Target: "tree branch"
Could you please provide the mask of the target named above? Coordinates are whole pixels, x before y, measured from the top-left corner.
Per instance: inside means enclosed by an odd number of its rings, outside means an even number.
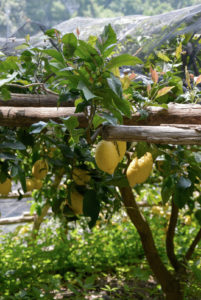
[[[160,283],[165,293],[169,294],[176,290],[180,289],[179,284],[175,278],[167,269],[161,259],[156,248],[153,238],[152,233],[148,224],[142,215],[138,207],[136,202],[131,187],[124,187],[119,189],[125,206],[129,217],[136,228],[140,236],[144,251],[150,266],[159,283]]]
[[[172,205],[171,214],[166,237],[166,249],[167,255],[171,263],[175,270],[176,271],[178,271],[181,266],[181,265],[177,259],[174,248],[174,238],[178,215],[179,210],[177,205],[175,204],[173,200],[172,201]]]
[[[186,261],[190,260],[191,257],[196,247],[201,239],[201,227],[197,234],[190,246],[186,253],[185,258]]]

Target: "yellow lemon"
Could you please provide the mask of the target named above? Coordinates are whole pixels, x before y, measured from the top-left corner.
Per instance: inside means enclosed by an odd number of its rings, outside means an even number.
[[[27,191],[33,191],[34,187],[34,180],[32,179],[26,179],[26,185]]]
[[[78,191],[74,190],[71,193],[70,198],[71,196],[71,204],[70,204],[67,202],[69,206],[74,212],[76,214],[83,214],[83,197]]]
[[[153,159],[151,153],[147,152],[146,154],[139,159],[137,157],[133,159],[133,160],[130,164],[127,170],[127,178],[129,182],[129,184],[132,188],[135,184],[139,184],[145,182],[149,176],[151,172],[153,164]]]
[[[43,184],[42,180],[34,178],[33,180],[34,184],[34,189],[37,189],[38,190],[42,188]]]
[[[5,195],[7,195],[11,190],[11,181],[8,177],[3,183],[0,183],[0,194]]]
[[[48,165],[46,160],[37,160],[34,164],[32,168],[32,172],[33,176],[37,179],[42,179],[47,175],[48,171]]]
[[[73,173],[72,175],[73,179],[77,185],[84,185],[88,183],[90,181],[91,177],[89,174],[90,173],[86,170],[81,169],[77,168],[75,168],[74,170],[73,168]]]
[[[119,162],[122,160],[126,150],[126,142],[117,141],[117,142],[106,141],[102,140],[97,144],[95,152],[95,158],[97,166],[103,171],[109,174],[113,174]]]

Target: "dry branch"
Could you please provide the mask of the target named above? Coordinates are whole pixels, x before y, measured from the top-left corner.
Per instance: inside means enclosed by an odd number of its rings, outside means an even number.
[[[102,135],[103,139],[108,140],[114,140],[131,141],[131,142],[135,141],[137,142],[142,141],[150,143],[161,144],[172,144],[195,145],[201,145],[201,126],[198,125],[194,127],[190,126],[184,128],[177,126],[128,126],[121,125],[117,126],[105,126],[102,131]]]

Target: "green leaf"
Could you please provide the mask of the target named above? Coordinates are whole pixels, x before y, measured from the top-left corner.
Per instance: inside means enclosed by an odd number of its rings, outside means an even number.
[[[63,53],[66,58],[71,58],[73,56],[75,51],[77,47],[77,40],[76,36],[72,33],[67,33],[69,34],[65,34],[62,38],[62,41],[64,45],[63,46]]]
[[[45,53],[51,57],[56,59],[58,61],[62,63],[64,63],[64,59],[61,53],[59,52],[55,49],[46,49],[41,51],[44,53]]]
[[[174,181],[173,181],[171,176],[168,177],[164,179],[161,191],[161,195],[163,203],[164,205],[167,201],[168,202],[174,191]]]
[[[20,165],[17,166],[18,170],[18,174],[21,185],[24,192],[26,192],[27,191],[26,186],[26,180],[25,173],[20,166]]]
[[[60,35],[62,33],[60,31],[54,28],[50,28],[52,29],[48,29],[45,33],[46,35],[52,38],[54,38]]]
[[[76,142],[76,144],[79,143],[80,137],[84,135],[85,131],[85,130],[81,128],[82,129],[75,129],[70,131],[71,136],[75,144]]]
[[[83,92],[84,96],[87,101],[96,97],[98,97],[92,93],[88,88],[83,81],[80,81],[77,87],[79,89]]]
[[[195,216],[198,221],[200,226],[201,226],[201,209],[200,209],[195,212]]]
[[[128,100],[124,99],[120,99],[118,96],[114,95],[113,99],[115,104],[118,108],[125,116],[130,117],[131,115],[131,106]]]
[[[12,73],[10,76],[10,73],[6,79],[1,79],[0,82],[0,86],[2,86],[10,82],[15,78],[16,78],[16,77],[18,74],[18,72],[16,72]]]
[[[111,70],[113,68],[122,66],[126,65],[128,66],[132,65],[141,64],[143,63],[138,57],[127,54],[123,54],[112,58],[105,66],[106,68]]]
[[[40,122],[31,125],[30,130],[30,134],[36,134],[41,133],[41,132],[47,125],[47,123],[42,121],[38,121]]]
[[[111,77],[106,79],[108,80],[107,81],[109,86],[112,90],[118,97],[122,98],[122,92],[123,94],[121,82],[119,79],[120,78],[118,78],[112,74],[111,73]]]
[[[189,179],[182,176],[178,179],[180,180],[177,182],[177,187],[181,189],[186,189],[190,187],[191,185],[191,181]]]
[[[8,153],[0,153],[0,159],[9,160],[19,160],[15,155]]]
[[[94,66],[101,65],[103,64],[103,61],[101,57],[95,48],[92,47],[92,46],[81,40],[79,40],[79,45],[75,51],[75,55],[76,55],[81,58],[86,62],[90,62],[94,64]]]
[[[6,149],[21,150],[25,150],[26,148],[24,144],[20,142],[4,142],[0,144],[0,149]]]
[[[91,217],[91,221],[89,223],[89,227],[92,228],[95,224],[97,219],[98,219],[100,208],[100,204],[97,197],[97,192],[94,190],[89,190],[84,194],[83,205],[83,212],[85,216],[87,216]]]
[[[116,45],[117,41],[117,37],[115,32],[112,27],[110,23],[109,25],[106,25],[103,32],[99,37],[96,44],[97,47],[103,55],[103,53],[105,54],[104,57],[108,56],[113,50]],[[107,53],[104,53],[105,52]]]
[[[4,101],[10,100],[11,98],[11,94],[9,90],[5,87],[4,86],[1,90],[1,94]]]
[[[105,118],[104,118],[97,114],[96,113],[93,119],[93,122],[92,122],[95,129],[105,121]]]
[[[161,59],[166,62],[169,62],[170,60],[170,58],[166,55],[160,51],[156,52],[157,56]]]
[[[74,129],[79,126],[79,122],[77,118],[78,117],[73,116],[69,116],[71,117],[61,118],[61,119],[66,127],[68,127],[66,128],[70,131]]]
[[[113,125],[117,125],[117,119],[119,119],[115,117],[108,113],[101,113],[101,116],[109,123]]]

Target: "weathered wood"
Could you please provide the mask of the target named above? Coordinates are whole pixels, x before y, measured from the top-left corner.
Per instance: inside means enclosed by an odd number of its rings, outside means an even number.
[[[49,95],[35,94],[20,94],[14,93],[12,94],[11,95],[11,99],[6,101],[0,98],[0,106],[5,106],[24,107],[57,107],[59,97],[57,95],[47,94]],[[59,106],[66,107],[70,107],[74,106],[74,101],[72,100],[70,101],[62,102]]]
[[[80,127],[87,127],[87,120],[83,113],[75,114],[75,107],[28,107],[0,106],[0,126],[10,126],[8,127],[19,126],[19,127],[28,126],[39,121],[47,121],[51,119],[58,122],[60,117],[74,116],[78,116],[80,124]],[[162,124],[201,124],[201,105],[197,104],[172,104],[174,103],[168,105],[168,109],[164,109],[159,107],[149,107],[147,108],[149,115],[147,119],[141,120],[139,113],[134,113],[130,119],[124,117],[124,125],[133,125],[156,126]],[[37,95],[26,95],[29,96],[39,96]],[[56,96],[52,95],[50,97],[54,97]]]
[[[191,126],[183,128],[178,127],[168,126],[127,126],[121,125],[119,126],[105,126],[102,131],[102,135],[103,139],[108,140],[118,140],[135,142],[141,141],[158,144],[168,144],[197,145],[201,145],[201,126],[198,125],[193,128]]]
[[[165,109],[161,107],[157,107],[153,106],[151,107],[147,107],[147,111],[149,114],[147,118],[145,119],[140,119],[140,114],[136,113],[132,115],[131,119],[125,118],[124,120],[124,124],[127,125],[143,125],[156,126],[162,124],[201,124],[201,105],[199,104],[181,104],[169,103],[168,105],[168,109]]]
[[[32,124],[37,122],[42,121],[48,122],[50,119],[59,122],[61,117],[75,116],[78,117],[78,120],[80,124],[80,127],[86,127],[87,125],[87,121],[83,113],[79,113],[75,114],[75,108],[73,107],[17,107],[0,107],[0,126],[19,127],[17,126],[22,127],[29,126]]]

